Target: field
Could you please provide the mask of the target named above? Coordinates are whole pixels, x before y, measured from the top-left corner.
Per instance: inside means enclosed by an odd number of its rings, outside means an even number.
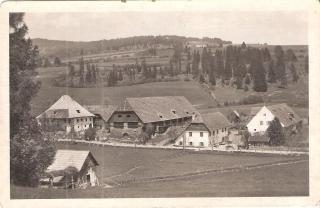
[[[236,154],[211,152],[184,152],[181,150],[170,150],[137,148],[89,146],[82,144],[58,144],[58,148],[79,149],[89,149],[96,158],[100,166],[98,172],[100,183],[107,183],[115,186],[111,188],[98,187],[85,190],[60,190],[32,188],[27,188],[12,186],[11,193],[11,198],[98,198],[103,197],[107,198],[114,197],[200,197],[233,196],[285,196],[308,195],[308,158],[300,156],[284,156],[272,155]]]

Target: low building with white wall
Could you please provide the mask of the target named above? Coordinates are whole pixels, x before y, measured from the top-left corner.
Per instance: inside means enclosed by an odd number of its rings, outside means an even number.
[[[302,121],[300,117],[286,104],[282,103],[283,104],[279,104],[267,106],[263,106],[253,117],[247,124],[247,128],[251,136],[258,135],[264,135],[267,130],[269,126],[271,121],[273,121],[276,116],[279,120],[283,128],[287,129],[296,128],[296,124],[297,126]]]
[[[198,119],[193,121],[186,129],[175,141],[175,146],[188,146],[203,147],[201,146],[208,147],[217,144],[221,143],[223,140],[228,138],[228,131],[231,124],[228,120],[222,113],[218,112],[204,114]]]

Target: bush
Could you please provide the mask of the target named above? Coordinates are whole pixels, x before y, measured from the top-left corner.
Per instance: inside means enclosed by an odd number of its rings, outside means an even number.
[[[96,132],[95,128],[91,127],[85,130],[84,138],[87,140],[95,140],[96,136]]]
[[[248,85],[245,85],[244,90],[246,92],[249,90]]]

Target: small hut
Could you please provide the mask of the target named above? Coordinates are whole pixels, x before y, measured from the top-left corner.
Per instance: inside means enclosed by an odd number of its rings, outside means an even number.
[[[80,187],[85,188],[91,186],[95,186],[99,185],[99,181],[96,172],[97,167],[98,163],[90,151],[74,150],[57,150],[53,163],[47,168],[45,176],[40,180],[40,185],[47,187],[75,188]]]

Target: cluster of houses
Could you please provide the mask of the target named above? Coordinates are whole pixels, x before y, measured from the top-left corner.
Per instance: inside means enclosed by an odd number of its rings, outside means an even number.
[[[201,115],[185,97],[181,96],[148,97],[126,98],[122,104],[118,106],[112,105],[94,105],[82,106],[68,95],[64,95],[51,106],[37,117],[39,124],[50,129],[62,131],[67,135],[73,132],[81,134],[90,128],[94,128],[98,131],[102,131],[109,135],[114,131],[121,133],[120,137],[124,137],[132,132],[141,132],[148,125],[153,127],[153,132],[151,136],[151,141],[158,141],[159,144],[164,145],[169,144],[184,147],[211,147],[228,142],[233,142],[241,136],[235,124],[245,120],[246,128],[250,134],[248,143],[255,144],[259,143],[266,144],[270,141],[266,133],[270,123],[277,116],[283,128],[288,132],[296,131],[302,121],[300,117],[286,104],[279,104],[260,107],[253,107],[249,115],[244,120],[242,115],[236,111],[232,111],[232,117],[228,119],[225,115],[220,112],[212,112]],[[54,162],[48,167],[46,176],[41,180],[41,184],[45,186],[60,186],[68,188],[93,186],[100,185],[96,173],[97,161],[89,151],[73,150],[58,150],[56,154]],[[134,136],[139,137],[139,133]]]
[[[120,137],[128,135],[132,137],[138,137],[143,128],[149,125],[153,127],[153,132],[151,136],[151,140],[157,140],[162,144],[171,144],[178,146],[185,146],[206,147],[221,143],[230,139],[230,134],[231,130],[236,130],[233,123],[243,120],[237,111],[233,111],[234,115],[233,120],[229,121],[227,117],[220,112],[213,112],[201,115],[185,97],[181,96],[146,97],[126,98],[122,104],[118,106],[112,105],[92,105],[82,106],[68,95],[64,95],[51,106],[37,117],[40,125],[55,127],[52,129],[63,131],[67,133],[74,132],[80,133],[90,128],[96,128],[97,131],[102,130],[108,134],[112,133],[113,131],[120,132]],[[287,104],[277,104],[273,105],[260,107],[253,107],[248,118],[246,120],[246,125],[247,129],[250,134],[250,141],[253,143],[268,143],[268,138],[265,133],[271,121],[277,116],[283,128],[291,132],[295,130],[301,123],[301,119]],[[168,142],[164,143],[159,138]],[[136,131],[136,135],[131,133]]]

